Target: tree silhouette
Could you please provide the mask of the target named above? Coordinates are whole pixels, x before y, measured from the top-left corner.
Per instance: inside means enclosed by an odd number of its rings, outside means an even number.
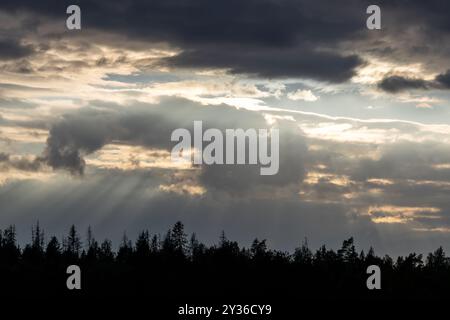
[[[147,229],[139,233],[134,243],[124,234],[116,254],[112,242],[106,239],[99,245],[90,226],[87,231],[86,247],[83,251],[81,241],[74,224],[70,227],[68,235],[63,238],[63,249],[54,235],[45,243],[44,232],[38,222],[32,228],[31,242],[22,249],[17,245],[15,227],[11,226],[0,232],[0,282],[5,293],[21,295],[26,294],[42,295],[66,294],[65,282],[66,276],[65,270],[69,264],[78,264],[81,268],[87,284],[83,289],[89,296],[118,294],[175,296],[183,297],[185,291],[173,288],[192,288],[186,294],[202,295],[206,292],[210,295],[231,296],[237,292],[252,296],[294,292],[297,299],[299,292],[293,288],[300,288],[311,297],[336,297],[369,298],[376,293],[368,290],[365,285],[367,266],[376,264],[382,271],[383,292],[376,297],[395,298],[450,297],[450,261],[441,247],[428,254],[424,260],[421,254],[413,253],[399,257],[394,261],[390,256],[378,257],[371,246],[367,252],[358,253],[353,238],[346,239],[337,251],[321,246],[314,252],[309,246],[306,238],[292,253],[269,249],[267,240],[255,239],[248,249],[231,240],[222,231],[216,245],[207,246],[199,241],[194,232],[188,241],[182,222],[178,222],[161,238],[158,234],[151,235]]]
[[[428,254],[426,261],[427,268],[437,270],[443,270],[449,267],[449,260],[450,259],[446,258],[445,253],[442,247],[439,247],[435,252],[431,253]]]
[[[63,243],[64,251],[64,255],[70,260],[75,260],[79,258],[82,245],[80,238],[78,234],[74,225],[73,224],[70,228],[68,236],[64,239]]]
[[[305,238],[300,248],[296,248],[294,254],[294,262],[305,265],[311,265],[313,261],[313,254],[311,250],[310,250],[308,246],[308,242],[307,238]]]
[[[52,262],[56,262],[60,259],[61,255],[61,248],[60,244],[58,240],[55,236],[52,236],[46,247],[45,254],[46,260]]]
[[[9,263],[16,263],[20,256],[20,249],[16,243],[16,230],[13,224],[3,231],[3,235],[1,241],[1,251],[2,261]]]
[[[112,250],[112,243],[110,240],[106,239],[102,242],[102,243],[100,247],[99,254],[99,259],[100,261],[109,262],[113,262],[114,258],[114,254]]]
[[[32,246],[30,247],[34,248],[32,249],[39,253],[43,253],[44,249],[44,232],[40,229],[39,222],[38,220],[35,227],[36,228],[32,228]]]
[[[27,244],[24,249],[22,255],[23,259],[29,260],[37,264],[41,263],[44,257],[44,233],[41,229],[37,221],[36,226],[32,227],[31,236],[32,234],[32,239],[31,244]]]
[[[173,245],[174,250],[177,254],[185,256],[187,251],[187,242],[188,244],[187,236],[184,232],[184,225],[179,221],[177,222],[176,222],[172,229],[171,237]]]
[[[338,254],[339,259],[345,262],[351,263],[355,263],[356,262],[358,258],[358,253],[357,255],[356,250],[354,244],[354,240],[352,236],[350,239],[344,240],[341,249],[339,249],[337,254]]]
[[[127,233],[123,233],[122,241],[119,247],[119,249],[117,253],[117,261],[122,262],[120,263],[125,263],[129,261],[133,253],[133,249],[131,240],[129,240],[126,234]]]
[[[145,230],[140,233],[136,241],[135,248],[135,250],[136,256],[140,257],[144,257],[149,256],[150,252],[149,234],[148,230]]]

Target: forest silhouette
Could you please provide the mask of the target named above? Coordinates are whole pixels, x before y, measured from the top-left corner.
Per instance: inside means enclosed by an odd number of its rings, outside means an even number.
[[[142,231],[133,243],[125,234],[116,252],[110,240],[97,241],[91,229],[87,230],[85,237],[81,237],[75,226],[71,226],[67,236],[60,240],[53,236],[47,238],[38,223],[32,227],[32,241],[22,248],[17,244],[15,227],[11,226],[0,232],[0,271],[1,295],[16,296],[84,296],[88,297],[103,296],[137,296],[183,298],[232,296],[236,298],[243,297],[297,297],[335,299],[343,296],[364,299],[444,298],[450,295],[450,259],[446,256],[442,247],[424,257],[420,254],[413,253],[393,259],[387,255],[380,257],[372,250],[357,252],[353,238],[346,239],[337,251],[322,246],[314,252],[309,248],[306,240],[292,253],[269,249],[266,240],[255,239],[249,248],[241,247],[237,242],[229,240],[223,231],[215,245],[208,246],[198,241],[195,234],[187,235],[181,222],[177,222],[164,236],[152,235],[146,230]],[[82,273],[82,290],[68,290],[66,286],[66,268],[73,264],[80,266]],[[378,265],[381,270],[382,290],[367,290],[366,280],[369,276],[366,271],[368,265]]]

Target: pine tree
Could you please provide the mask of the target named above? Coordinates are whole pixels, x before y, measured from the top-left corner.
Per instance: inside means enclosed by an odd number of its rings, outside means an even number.
[[[185,255],[187,250],[187,236],[184,232],[184,225],[179,221],[177,222],[176,222],[172,230],[171,235],[171,239],[173,243],[173,248],[175,252],[180,254]]]
[[[228,242],[228,240],[226,236],[225,231],[222,230],[219,241],[219,247],[222,248],[226,247],[226,246]]]
[[[27,244],[24,249],[22,255],[23,259],[31,262],[35,264],[42,262],[44,255],[44,234],[41,230],[38,221],[35,227],[31,227],[31,240],[32,238],[31,244]]]
[[[199,247],[199,241],[198,241],[195,233],[192,233],[189,243],[189,251],[190,257],[194,260],[195,257],[197,256]]]
[[[69,231],[69,236],[65,239],[64,244],[64,251],[65,253],[68,257],[78,259],[80,255],[80,252],[82,245],[80,238],[78,234],[74,225],[72,225]]]
[[[2,244],[2,248],[4,260],[9,263],[13,263],[17,261],[18,261],[21,251],[20,253],[20,248],[17,246],[16,241],[16,230],[14,225],[12,225],[3,231]]]
[[[136,241],[135,246],[135,252],[136,256],[140,259],[148,258],[150,254],[149,234],[148,230],[145,230],[140,233]]]
[[[112,251],[112,243],[110,240],[106,239],[102,242],[102,243],[100,247],[99,254],[99,259],[103,261],[107,261],[110,262],[114,261],[114,255]]]
[[[35,228],[32,228],[32,246],[31,246],[34,252],[41,254],[44,252],[44,233],[40,228],[39,221],[37,221],[36,226]]]
[[[172,238],[172,230],[169,229],[166,234],[161,244],[162,250],[165,254],[169,254],[173,253],[174,249],[174,244]]]
[[[94,238],[91,226],[88,227],[87,236],[87,251],[86,258],[87,260],[92,262],[96,260],[98,256],[99,250],[98,242]]]
[[[128,238],[125,232],[124,232],[121,243],[119,247],[119,249],[117,253],[117,260],[123,263],[129,261],[129,260],[133,253],[132,243],[131,242]]]
[[[159,247],[159,243],[160,243],[158,236],[156,235],[155,234],[152,238],[151,242],[150,247],[151,252],[154,254],[158,253],[160,245]]]
[[[87,235],[87,249],[91,248],[95,239],[94,239],[91,226],[88,226]]]
[[[338,254],[339,260],[340,260],[347,263],[354,263],[357,261],[358,257],[354,244],[354,240],[352,236],[350,239],[344,240],[341,249],[338,250]]]

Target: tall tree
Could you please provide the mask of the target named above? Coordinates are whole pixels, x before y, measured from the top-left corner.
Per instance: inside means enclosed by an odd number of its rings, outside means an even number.
[[[128,262],[133,253],[132,243],[128,238],[125,232],[124,232],[121,243],[119,247],[119,249],[117,253],[117,260],[123,263]]]
[[[64,251],[65,253],[68,257],[78,259],[80,255],[80,252],[82,245],[80,238],[76,229],[75,224],[70,227],[69,233],[67,237],[64,242]]]
[[[37,221],[36,226],[32,228],[32,249],[36,252],[40,254],[44,253],[44,233],[41,229],[39,223],[39,221]]]
[[[222,230],[219,240],[219,247],[222,248],[226,246],[228,242],[228,239],[227,238],[224,230]]]
[[[99,246],[97,241],[95,240],[91,226],[89,226],[87,232],[87,252],[86,257],[87,261],[93,262],[97,260],[99,252]]]
[[[341,249],[338,250],[338,257],[341,261],[352,264],[356,262],[358,258],[358,254],[357,253],[354,244],[354,240],[352,236],[350,239],[344,240]]]
[[[171,239],[173,244],[173,248],[177,253],[185,255],[187,250],[187,236],[184,232],[184,225],[179,221],[177,222],[176,222],[172,229],[171,235]]]
[[[17,262],[20,256],[20,249],[17,245],[16,240],[16,229],[14,225],[12,225],[3,231],[2,244],[2,251],[3,259],[7,262],[12,263]]]
[[[147,259],[150,255],[150,247],[149,238],[150,236],[148,230],[144,230],[139,234],[135,244],[135,253],[136,257],[140,260]]]

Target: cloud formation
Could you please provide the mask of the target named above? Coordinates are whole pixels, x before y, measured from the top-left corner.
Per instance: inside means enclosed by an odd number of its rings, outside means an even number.
[[[119,35],[142,42],[167,43],[172,47],[180,50],[180,54],[160,60],[162,64],[172,67],[228,69],[232,74],[247,74],[253,76],[269,78],[286,78],[291,77],[308,78],[333,82],[342,82],[350,79],[363,62],[359,55],[342,52],[337,48],[340,42],[357,37],[363,20],[355,9],[365,9],[356,1],[352,1],[347,8],[330,1],[325,4],[311,6],[307,1],[284,0],[280,2],[270,0],[224,1],[186,1],[182,2],[173,0],[152,2],[135,0],[113,6],[109,2],[101,0],[86,0],[79,3],[83,13],[83,27],[89,30]],[[51,20],[60,20],[64,17],[63,2],[56,5],[27,1],[19,2],[5,1],[0,8],[9,12],[24,10]],[[336,15],[345,16],[345,22],[332,19]],[[66,37],[65,30],[53,30],[61,36]]]
[[[110,143],[118,143],[130,145],[139,145],[148,148],[164,149],[168,151],[176,144],[170,140],[172,131],[179,128],[193,129],[193,122],[201,120],[204,124],[204,131],[208,128],[217,128],[223,132],[227,129],[268,128],[268,125],[262,114],[253,111],[239,110],[225,105],[213,106],[204,106],[181,99],[172,98],[155,105],[145,105],[125,109],[118,107],[112,109],[83,109],[78,112],[66,115],[51,127],[44,154],[41,158],[46,164],[55,169],[64,169],[74,174],[84,174],[86,163],[84,158]],[[291,121],[286,121],[276,124],[281,128],[280,157],[280,169],[277,175],[271,176],[261,176],[259,165],[207,165],[201,166],[200,182],[207,187],[211,187],[233,193],[250,192],[254,187],[257,191],[262,186],[273,187],[277,186],[281,187],[299,183],[303,179],[305,172],[302,160],[306,154],[307,150],[299,129],[295,127]]]
[[[439,74],[431,81],[418,78],[409,78],[401,76],[390,76],[383,79],[378,85],[379,88],[387,92],[392,93],[397,93],[403,91],[409,90],[413,90],[446,89],[450,89],[450,70],[447,70],[445,73]]]

